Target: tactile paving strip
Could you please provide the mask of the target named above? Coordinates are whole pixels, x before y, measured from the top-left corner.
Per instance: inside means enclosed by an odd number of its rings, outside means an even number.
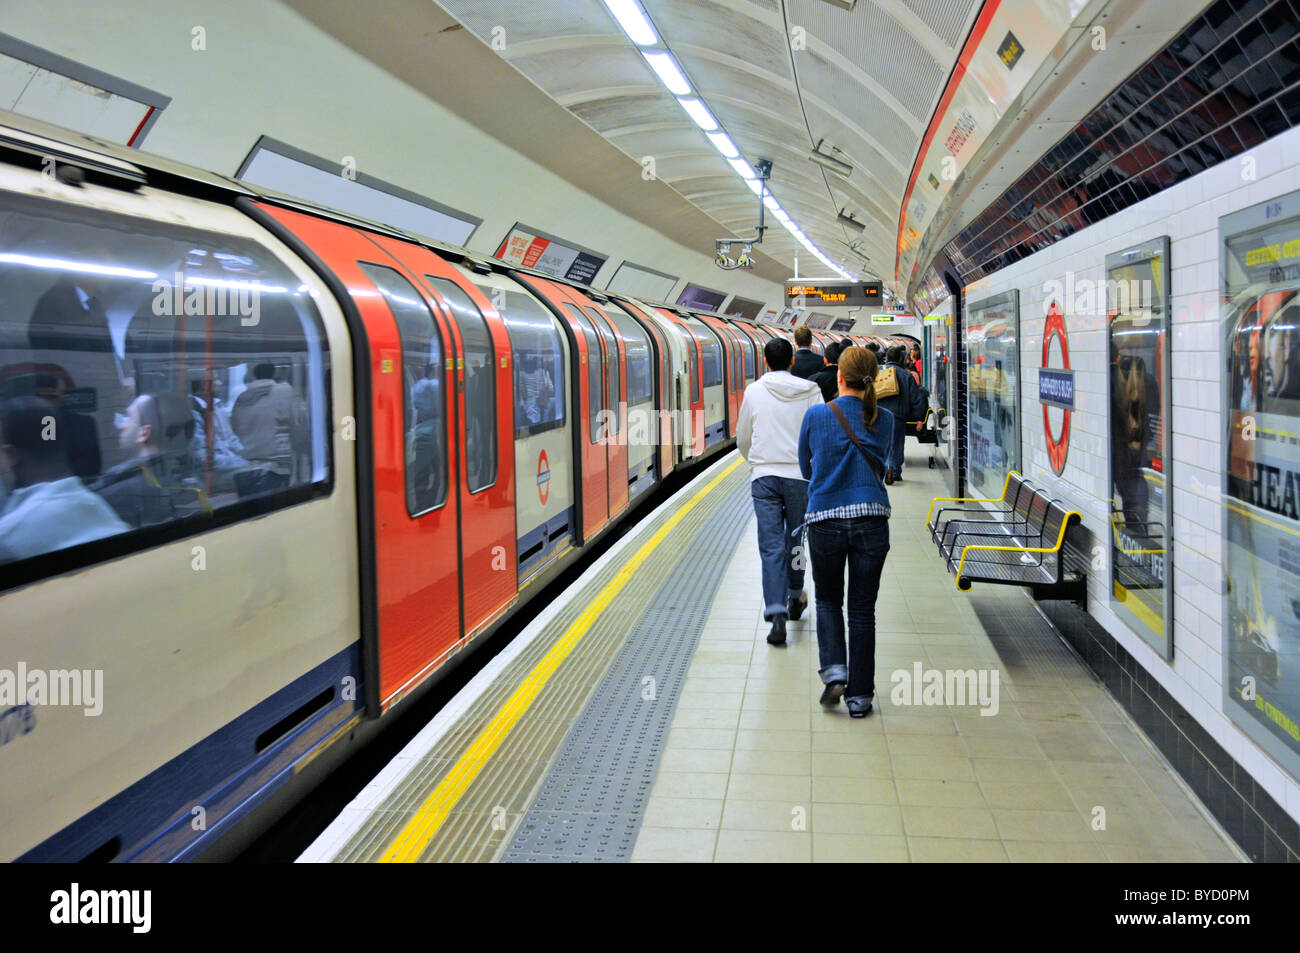
[[[544,780],[533,803],[500,860],[506,862],[626,861],[631,855],[680,691],[722,576],[750,512],[750,493],[733,490],[696,534],[696,543],[674,569],[656,598],[631,628],[630,636],[568,736],[551,773]]]
[[[500,853],[533,801],[533,795],[560,752],[561,744],[630,634],[629,620],[641,620],[683,560],[703,573],[704,553],[723,566],[704,529],[719,506],[749,499],[747,470],[739,466],[708,494],[672,530],[557,669],[465,791],[418,859],[422,861],[486,861]],[[428,750],[392,792],[369,808],[373,817],[335,854],[335,862],[377,861],[520,684],[623,567],[613,559],[581,587],[546,626],[540,636],[505,667],[459,721]],[[672,502],[637,527],[626,553],[633,554],[674,515]],[[631,751],[598,750],[589,752],[595,765],[629,757]],[[569,760],[564,771],[581,775],[590,769]],[[745,522],[739,517],[736,534]]]

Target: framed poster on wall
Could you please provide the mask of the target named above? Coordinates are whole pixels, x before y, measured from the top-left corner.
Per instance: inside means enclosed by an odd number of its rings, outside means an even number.
[[[1166,236],[1106,256],[1110,473],[1111,606],[1115,613],[1167,660],[1173,655],[1173,608],[1170,533],[1173,518],[1170,467],[1171,336],[1169,323],[1170,239]]]
[[[968,304],[966,311],[968,442],[968,480],[973,496],[1000,498],[1008,471],[1021,469],[1019,358],[1019,291],[1013,290]]]
[[[1296,776],[1300,776],[1300,192],[1294,192],[1219,219],[1219,231],[1224,333],[1223,554],[1226,589],[1223,617],[1227,643],[1224,655],[1225,713]]]

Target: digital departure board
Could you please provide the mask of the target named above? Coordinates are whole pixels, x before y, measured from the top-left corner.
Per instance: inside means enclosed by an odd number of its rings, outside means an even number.
[[[875,281],[860,282],[846,281],[794,281],[786,284],[786,299],[788,303],[797,307],[816,307],[821,306],[842,307],[878,306],[882,304],[883,282]]]

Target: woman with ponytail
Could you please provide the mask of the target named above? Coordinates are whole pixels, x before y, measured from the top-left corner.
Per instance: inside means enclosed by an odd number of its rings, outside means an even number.
[[[874,693],[875,605],[889,544],[888,521],[891,510],[884,479],[888,471],[895,421],[888,409],[877,407],[873,383],[878,363],[873,353],[863,347],[850,347],[841,352],[838,363],[838,397],[830,403],[811,407],[803,417],[799,443],[799,466],[809,484],[805,521],[815,589],[816,621],[821,676],[825,687],[820,702],[830,708],[844,696],[851,717],[864,717],[872,711]],[[844,573],[846,560],[849,568],[847,654],[844,612]]]

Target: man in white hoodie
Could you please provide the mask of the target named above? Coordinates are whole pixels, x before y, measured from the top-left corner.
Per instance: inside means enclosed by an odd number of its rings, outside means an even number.
[[[762,564],[764,618],[773,623],[767,639],[773,645],[785,645],[787,617],[797,621],[808,602],[803,590],[805,561],[792,535],[804,520],[808,485],[798,465],[798,440],[803,416],[810,407],[824,402],[818,385],[789,373],[794,356],[790,341],[780,337],[765,344],[764,357],[769,371],[746,388],[737,425],[738,448],[751,466],[751,491],[757,519],[758,540]]]

